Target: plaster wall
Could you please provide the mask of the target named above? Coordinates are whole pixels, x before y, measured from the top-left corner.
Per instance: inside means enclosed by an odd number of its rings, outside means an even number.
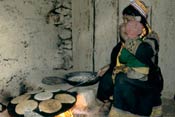
[[[8,92],[13,96],[19,94],[20,83],[23,82],[30,81],[30,84],[37,88],[39,84],[36,84],[45,76],[54,73],[53,70],[54,67],[59,67],[63,63],[62,56],[58,55],[58,49],[56,44],[58,40],[57,36],[58,32],[57,28],[52,24],[47,24],[46,19],[47,13],[52,9],[53,5],[53,1],[47,0],[0,0],[0,93],[2,94]]]

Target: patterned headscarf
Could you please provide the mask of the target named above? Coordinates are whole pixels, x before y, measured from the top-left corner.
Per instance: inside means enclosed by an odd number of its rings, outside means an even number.
[[[142,20],[141,18],[141,23],[145,24],[146,23],[148,22],[146,21],[148,16],[148,8],[143,1],[137,0],[132,0],[129,5],[129,6],[126,7],[123,11],[123,15],[139,16],[141,16]]]
[[[131,5],[144,17],[147,18],[148,14],[148,8],[143,1],[137,0],[132,0],[130,4]]]

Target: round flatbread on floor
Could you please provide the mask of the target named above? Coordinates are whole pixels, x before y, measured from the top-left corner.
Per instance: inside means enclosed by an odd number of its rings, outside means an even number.
[[[32,96],[29,94],[23,94],[25,95],[18,96],[15,98],[11,100],[12,105],[13,104],[17,104],[23,101],[27,100]]]
[[[60,84],[65,83],[65,80],[63,78],[55,76],[49,76],[47,77],[46,77],[42,79],[42,83],[48,85],[56,85]]]
[[[62,106],[62,104],[58,101],[60,100],[50,99],[48,100],[47,100],[40,102],[39,106],[39,110],[42,112],[49,113],[54,113],[60,110]]]
[[[67,103],[71,104],[75,102],[76,100],[77,99],[73,96],[69,94],[57,94],[56,96],[55,94],[55,99],[59,100],[61,103]]]
[[[16,113],[22,115],[26,112],[28,111],[32,111],[37,108],[38,104],[36,101],[32,100],[27,100],[23,102],[18,104],[17,105],[15,109]]]
[[[51,88],[53,89],[45,89],[46,92],[53,92],[53,93],[61,91],[61,89],[55,88],[57,89]]]
[[[51,92],[43,92],[36,94],[34,97],[34,99],[41,101],[51,99],[53,95],[53,93]]]
[[[35,94],[43,92],[43,90],[35,90],[31,91],[26,93],[27,94]]]

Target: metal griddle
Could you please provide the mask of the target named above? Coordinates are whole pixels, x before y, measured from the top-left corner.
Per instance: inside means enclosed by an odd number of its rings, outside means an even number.
[[[62,103],[62,107],[59,111],[52,113],[50,113],[40,112],[38,107],[34,110],[32,111],[35,112],[44,117],[53,117],[62,113],[68,110],[73,107],[73,106],[76,102],[75,100],[75,102],[70,104]],[[10,101],[7,107],[7,109],[10,115],[14,117],[24,117],[24,115],[19,115],[21,114],[16,113],[15,108],[17,105],[18,104],[12,104]],[[57,92],[53,92],[53,94],[54,94],[52,98],[50,99],[52,99],[56,96],[54,95],[60,94],[69,94],[75,98],[76,100],[77,92],[70,92],[63,90],[61,90]],[[37,100],[33,97],[37,94],[31,94],[31,98],[30,96],[29,100],[34,100],[38,102],[38,103],[40,102],[42,102]]]

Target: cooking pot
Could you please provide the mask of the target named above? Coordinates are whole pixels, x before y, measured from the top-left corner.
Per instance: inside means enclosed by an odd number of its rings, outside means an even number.
[[[75,71],[77,72],[73,72],[66,74],[64,80],[65,78],[65,81],[71,85],[76,86],[87,86],[96,84],[99,80],[99,77],[97,77],[97,73],[96,72],[86,71]]]

